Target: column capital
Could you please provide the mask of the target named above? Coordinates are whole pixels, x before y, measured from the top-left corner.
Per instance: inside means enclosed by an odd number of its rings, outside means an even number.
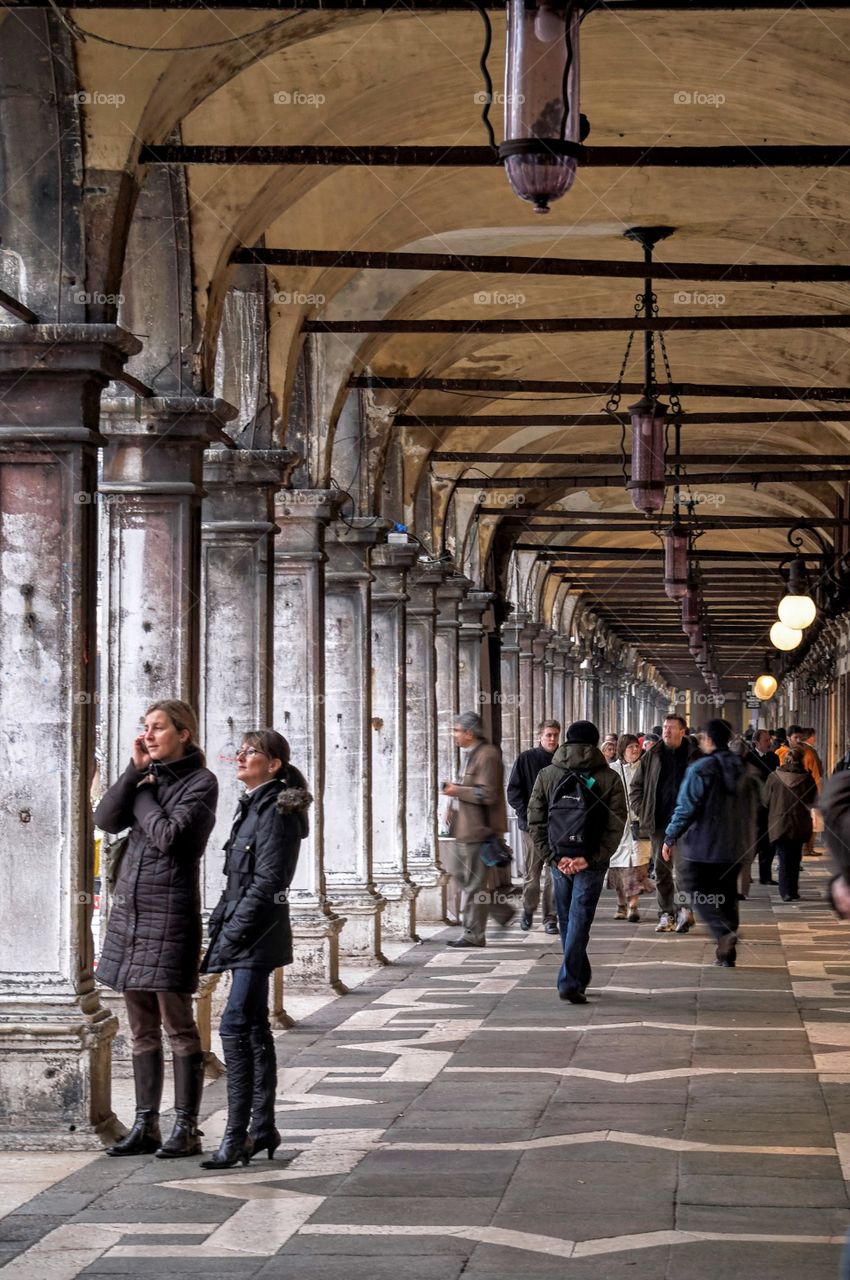
[[[123,399],[104,402],[101,407],[101,426],[109,447],[105,450],[101,492],[113,494],[202,495],[203,451],[211,441],[224,442],[236,449],[221,425],[236,415],[236,409],[223,401],[209,397],[156,397],[140,402]]]
[[[288,449],[273,449],[267,450],[214,448],[204,452],[204,486],[211,490],[214,486],[235,486],[248,485],[254,488],[267,488],[276,491],[286,487],[294,469],[302,459],[298,453]]]
[[[142,350],[142,345],[132,334],[116,325],[55,324],[43,325],[0,325],[0,444],[45,443],[53,448],[82,443],[98,446],[106,443],[99,434],[99,395],[91,395],[92,382],[101,390],[119,376],[127,359]]]
[[[278,526],[274,523],[272,506],[275,493],[287,484],[292,470],[299,460],[298,455],[289,450],[233,450],[217,448],[205,450],[203,461],[203,485],[205,494],[202,529],[206,532],[227,535],[254,535],[278,532]]]
[[[345,500],[345,495],[342,491],[334,489],[285,489],[277,494],[275,506],[275,518],[278,524],[304,522],[327,524],[336,519],[340,507]]]
[[[380,539],[384,538],[388,530],[392,528],[392,522],[382,518],[370,517],[353,517],[344,519],[338,518],[331,523],[328,529],[328,543],[355,548],[368,548],[376,545]]]

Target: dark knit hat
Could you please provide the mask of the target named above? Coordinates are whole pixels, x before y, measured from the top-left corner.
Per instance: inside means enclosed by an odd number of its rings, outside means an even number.
[[[579,720],[571,724],[567,729],[566,742],[571,743],[584,744],[592,746],[597,746],[599,742],[599,732],[597,728],[592,722],[585,720]]]

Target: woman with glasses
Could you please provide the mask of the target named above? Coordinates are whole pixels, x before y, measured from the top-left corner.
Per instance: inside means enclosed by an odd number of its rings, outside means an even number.
[[[287,891],[295,870],[301,841],[309,832],[307,811],[312,802],[304,777],[289,761],[290,749],[286,739],[272,729],[246,733],[236,758],[237,777],[245,786],[225,850],[226,888],[209,921],[210,944],[201,966],[203,972],[231,971],[231,989],[219,1030],[227,1069],[228,1123],[219,1150],[202,1165],[206,1168],[228,1168],[265,1149],[270,1160],[282,1140],[275,1125],[276,1059],[268,1015],[269,979],[273,970],[292,961],[292,944]]]

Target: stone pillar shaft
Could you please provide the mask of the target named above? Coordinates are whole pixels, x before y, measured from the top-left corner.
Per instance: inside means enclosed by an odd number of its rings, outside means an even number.
[[[121,1132],[111,1106],[111,1044],[118,1022],[102,1005],[94,983],[92,930],[94,844],[90,791],[95,767],[97,458],[99,395],[141,344],[116,326],[75,325],[0,325],[0,600],[0,642],[4,663],[0,694],[0,804],[5,820],[0,826],[0,1062],[0,1149],[95,1149]]]
[[[528,622],[519,635],[520,736],[519,751],[529,749],[534,743],[535,713],[533,683],[533,643],[540,630],[540,624]]]
[[[446,875],[440,863],[438,851],[438,809],[436,660],[435,629],[437,614],[436,591],[443,578],[442,571],[417,571],[408,579],[406,693],[407,713],[407,813],[408,869],[412,880],[418,886],[417,919],[424,923],[444,923],[446,910]]]
[[[274,644],[276,659],[273,686],[273,721],[290,743],[292,759],[306,777],[315,801],[310,811],[310,836],[302,842],[298,866],[289,894],[294,943],[294,962],[287,975],[290,986],[340,991],[338,935],[344,921],[331,911],[327,902],[323,858],[325,751],[324,679],[325,671],[325,528],[335,518],[342,495],[333,490],[291,490],[277,495],[274,522],[281,528],[275,544],[274,581]]]
[[[381,920],[382,936],[398,941],[416,941],[416,888],[407,869],[407,731],[406,678],[407,671],[406,576],[417,560],[416,547],[381,545],[372,551],[371,568],[375,580],[372,592],[372,847],[374,879],[377,891],[387,901]]]
[[[384,962],[380,945],[380,913],[384,904],[372,879],[372,824],[371,801],[373,782],[371,754],[371,592],[370,551],[379,531],[372,520],[359,519],[332,524],[326,544],[325,599],[326,640],[325,659],[325,721],[324,858],[327,893],[333,910],[347,919],[340,937],[340,953],[345,963],[373,965]]]

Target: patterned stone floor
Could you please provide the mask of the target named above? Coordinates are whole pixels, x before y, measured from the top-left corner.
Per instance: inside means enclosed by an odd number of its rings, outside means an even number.
[[[287,1134],[276,1162],[207,1174],[195,1164],[58,1155],[0,1157],[0,1263],[7,1280],[70,1280],[78,1276],[297,1277],[304,1280],[618,1280],[710,1280],[730,1273],[751,1280],[835,1280],[849,1212],[845,1177],[850,1178],[850,926],[835,920],[821,900],[827,870],[815,859],[806,863],[802,903],[787,905],[758,885],[743,909],[743,942],[736,971],[713,968],[711,944],[702,929],[686,936],[654,935],[654,911],[639,926],[614,921],[611,895],[604,896],[593,932],[591,1003],[575,1008],[556,998],[557,938],[510,929],[482,951],[445,950],[454,929],[431,937],[347,996],[330,1001],[279,1038],[278,1122]],[[224,1084],[207,1089],[204,1126],[209,1147],[223,1128]]]

